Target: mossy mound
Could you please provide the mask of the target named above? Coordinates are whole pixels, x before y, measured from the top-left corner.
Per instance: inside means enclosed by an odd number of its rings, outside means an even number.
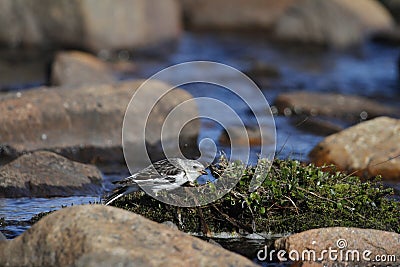
[[[333,167],[316,167],[312,165],[305,165],[293,160],[279,160],[275,159],[268,173],[264,172],[265,179],[260,187],[254,192],[249,193],[249,186],[255,171],[254,167],[247,167],[239,182],[234,189],[216,202],[200,207],[190,208],[176,207],[160,202],[141,192],[130,195],[117,200],[113,205],[142,215],[157,222],[172,221],[182,230],[188,232],[201,232],[205,234],[223,232],[237,232],[242,233],[261,232],[274,234],[299,232],[315,228],[339,226],[349,227],[370,228],[400,233],[399,217],[400,211],[400,203],[388,197],[393,194],[393,189],[385,189],[380,183],[378,178],[370,181],[361,181],[358,177],[332,171]],[[229,165],[223,162],[219,164],[219,171]],[[261,160],[267,166],[272,164]]]

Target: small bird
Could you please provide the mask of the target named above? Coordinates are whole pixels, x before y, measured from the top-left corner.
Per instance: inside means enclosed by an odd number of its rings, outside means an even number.
[[[140,187],[146,187],[151,189],[154,194],[164,189],[168,191],[175,189],[188,182],[191,184],[201,175],[207,174],[204,165],[196,160],[192,160],[176,158],[172,158],[170,159],[164,159],[152,164],[140,171],[128,177],[118,181],[112,182],[120,186],[105,200],[105,205],[109,205],[117,199],[125,195],[127,195],[140,190]]]

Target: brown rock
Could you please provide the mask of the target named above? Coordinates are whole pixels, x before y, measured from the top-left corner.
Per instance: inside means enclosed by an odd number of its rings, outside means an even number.
[[[288,7],[296,1],[292,0],[281,0],[279,1],[269,0],[204,0],[200,1],[192,0],[180,0],[184,12],[184,16],[190,26],[195,28],[222,29],[238,29],[271,28],[273,24],[283,13]]]
[[[101,188],[102,176],[99,170],[94,166],[84,164],[71,161],[54,153],[45,151],[40,151],[32,153],[26,154],[5,165],[0,168],[0,197],[47,197],[64,196],[88,194],[97,194],[101,192]]]
[[[77,86],[90,83],[94,84],[109,83],[116,82],[110,68],[107,63],[87,53],[76,51],[67,51],[65,52],[60,52],[56,54],[52,67],[51,80],[53,85],[62,85]]]
[[[286,10],[285,14],[280,17],[276,24],[275,29],[277,37],[283,40],[297,41],[324,44],[335,47],[347,47],[352,45],[359,44],[370,34],[378,31],[390,29],[394,24],[393,20],[388,11],[376,1],[370,0],[352,0],[354,1],[340,0],[323,1],[315,0],[300,0],[290,8]]]
[[[374,260],[376,255],[396,255],[396,263],[400,263],[400,235],[396,233],[370,229],[366,229],[339,227],[329,228],[313,229],[276,240],[275,245],[275,249],[282,249],[286,251],[286,255],[288,258],[288,252],[293,251],[297,251],[301,255],[303,251],[307,251],[314,250],[317,257],[321,256],[323,250],[337,250],[338,252],[331,255],[338,256],[338,260],[334,263],[347,263],[351,265],[366,264],[368,261],[362,259],[364,251],[371,250],[371,254],[366,257]],[[329,253],[324,252],[324,262],[333,262],[333,260],[329,260]],[[352,254],[353,251],[358,251],[359,261],[350,259],[357,259],[357,252]],[[384,263],[392,266],[395,262],[386,262]],[[340,256],[340,251],[343,251],[343,257]],[[348,256],[346,262],[346,251]]]
[[[400,120],[384,117],[380,117],[375,119],[361,123],[338,133],[328,136],[311,151],[309,155],[311,161],[320,166],[326,164],[333,164],[337,166],[339,170],[351,172],[356,172],[355,174],[368,177],[372,176],[381,175],[386,180],[400,180]]]
[[[248,259],[181,232],[151,221],[133,213],[112,207],[97,205],[87,205],[68,208],[57,211],[45,217],[20,236],[10,241],[0,242],[0,266],[6,266],[257,266]]]
[[[130,81],[113,84],[90,85],[74,88],[42,88],[34,89],[17,94],[7,94],[0,97],[0,153],[2,160],[6,157],[12,159],[25,152],[46,149],[63,155],[68,158],[83,162],[124,162],[122,150],[122,123],[128,103],[136,90],[144,81]],[[160,92],[170,87],[164,83],[156,81],[151,81],[146,84],[146,90],[147,101],[142,101],[132,108],[138,115],[129,122],[134,126],[139,124],[138,120],[147,122],[146,129],[146,140],[149,147],[150,157],[160,157],[160,149],[161,128],[168,113],[178,104],[191,98],[190,94],[180,89],[175,89],[170,92],[159,101],[147,119],[140,115],[150,106],[152,97],[157,99]],[[196,146],[199,122],[193,122],[190,127],[185,127],[182,131],[180,136],[186,145],[183,149],[191,152]],[[136,135],[132,135],[127,138],[133,152],[143,145],[143,137]],[[197,117],[197,107],[193,105],[184,113],[193,118]],[[178,117],[173,121],[177,124],[187,122]],[[146,155],[138,152],[143,159]],[[173,138],[167,132],[166,137]]]
[[[93,51],[99,51],[103,49],[115,50],[128,48],[133,49],[176,39],[181,32],[179,4],[174,0],[159,1],[155,0],[136,0],[95,2],[88,0],[77,1],[63,0],[57,1],[43,0],[40,5],[28,0],[15,1],[11,0],[5,0],[0,2],[0,43],[13,47],[21,45],[41,46],[56,45],[63,47],[76,47],[83,48]]]
[[[338,118],[356,122],[362,119],[366,119],[384,115],[396,115],[400,114],[398,109],[386,106],[379,103],[360,96],[347,95],[299,91],[297,92],[283,93],[278,96],[275,101],[275,104],[280,114],[288,115],[295,114],[297,115],[302,114],[316,116],[320,115],[325,116]]]

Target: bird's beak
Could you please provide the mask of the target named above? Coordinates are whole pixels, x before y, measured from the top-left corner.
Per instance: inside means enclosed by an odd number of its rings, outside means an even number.
[[[201,174],[204,175],[208,174],[206,170],[202,170],[198,172]]]

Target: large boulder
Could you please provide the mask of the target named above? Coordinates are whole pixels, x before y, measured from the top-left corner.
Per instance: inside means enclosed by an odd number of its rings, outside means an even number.
[[[63,86],[67,85],[72,86],[77,86],[85,84],[92,84],[111,83],[117,81],[114,77],[110,66],[106,63],[94,56],[87,53],[76,51],[65,51],[63,52],[58,52],[55,57],[52,67],[51,74],[51,84],[57,86]]]
[[[274,104],[277,108],[280,114],[287,115],[300,115],[323,116],[332,117],[346,120],[356,122],[362,119],[366,119],[384,115],[400,115],[400,110],[393,107],[386,106],[380,103],[361,96],[336,94],[334,93],[324,93],[300,91],[294,91],[296,92],[283,93],[277,96]]]
[[[394,261],[386,260],[380,260],[388,265],[394,265],[400,263],[400,235],[396,233],[370,229],[351,228],[343,227],[333,227],[329,228],[313,229],[276,240],[275,245],[276,250],[282,249],[286,251],[285,258],[289,259],[289,254],[291,254],[295,262],[299,255],[301,260],[302,255],[306,256],[304,260],[313,259],[314,255],[318,258],[323,257],[322,262],[333,264],[336,263],[341,264],[360,265],[364,265],[371,262],[376,263],[376,256],[387,259],[389,255]],[[338,257],[335,262],[334,257]],[[333,256],[330,260],[329,255]]]
[[[184,233],[170,228],[164,225],[156,223],[130,212],[108,206],[94,205],[87,205],[62,209],[45,217],[20,236],[10,241],[0,241],[0,266],[162,266],[258,266],[249,260],[243,257]]]
[[[39,151],[32,153],[26,154],[5,165],[0,168],[0,197],[49,197],[64,196],[89,194],[98,195],[101,191],[102,176],[99,170],[94,166],[84,164],[71,161],[54,153],[45,151]]]
[[[139,80],[112,84],[94,85],[89,85],[73,88],[57,87],[33,89],[28,91],[0,95],[0,158],[4,160],[5,158],[12,159],[23,153],[38,150],[49,150],[81,162],[124,162],[122,150],[122,125],[126,109],[131,98],[143,81]],[[139,102],[132,108],[137,114],[129,123],[134,126],[145,120],[149,139],[146,134],[146,143],[149,147],[150,157],[160,157],[161,128],[168,113],[180,103],[193,97],[183,89],[173,89],[160,99],[160,93],[171,87],[167,84],[157,81],[148,81],[144,90],[148,98]],[[187,150],[188,155],[196,150],[199,127],[199,121],[195,121],[181,131],[180,137],[186,143],[182,150]],[[143,147],[144,137],[132,134],[128,139],[131,151],[137,151],[136,147]],[[180,115],[195,118],[199,115],[196,105],[191,105]],[[149,105],[154,104],[149,102],[151,98],[159,100],[147,119],[143,111],[148,109]],[[186,118],[177,116],[174,122],[178,125],[186,122]],[[164,138],[177,138],[177,136],[171,136],[167,133]],[[144,158],[147,156],[141,153],[140,157]]]
[[[194,0],[180,0],[183,10],[185,19],[191,27],[197,28],[214,29],[238,29],[271,28],[273,24],[283,13],[296,0],[282,0],[278,1],[270,0],[204,0],[200,1]]]
[[[341,48],[359,44],[367,37],[374,32],[391,29],[394,22],[389,12],[376,1],[372,0],[332,0],[328,1],[312,0],[302,0],[296,1],[296,5],[292,5],[278,20],[275,26],[275,31],[278,38],[284,40],[308,42],[326,45]]]
[[[167,0],[163,1],[153,0],[98,1],[88,0],[62,0],[58,1],[44,0],[39,3],[27,0],[5,0],[0,2],[0,44],[11,46],[36,46],[57,45],[63,47],[79,47],[95,51],[103,49],[134,49],[176,39],[181,32],[179,4],[174,0]]]
[[[328,136],[311,151],[309,155],[311,161],[320,166],[326,164],[332,164],[336,165],[338,169],[350,172],[355,172],[355,174],[366,177],[381,175],[386,180],[400,180],[400,120],[386,117],[380,117],[372,120],[361,123],[335,134]]]

